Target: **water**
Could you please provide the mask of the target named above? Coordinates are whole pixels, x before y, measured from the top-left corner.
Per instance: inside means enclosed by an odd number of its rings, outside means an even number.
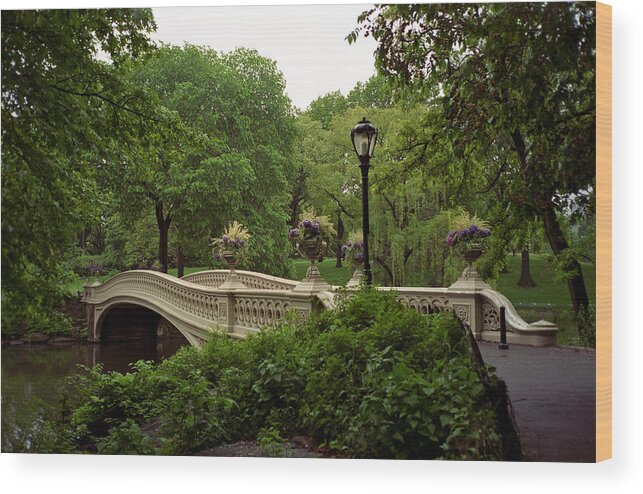
[[[55,406],[59,405],[60,392],[66,384],[67,378],[78,371],[78,366],[82,365],[90,367],[100,363],[107,370],[127,372],[131,363],[141,359],[157,361],[172,355],[182,346],[187,345],[187,341],[183,339],[171,338],[157,341],[153,339],[143,339],[97,344],[78,343],[66,345],[23,345],[2,347],[1,377],[2,429],[2,452],[15,451],[17,443],[28,444],[29,431],[38,425],[44,414],[42,403]]]

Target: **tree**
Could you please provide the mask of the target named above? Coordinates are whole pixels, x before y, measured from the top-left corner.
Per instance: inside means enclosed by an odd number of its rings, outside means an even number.
[[[550,246],[565,273],[573,307],[577,314],[583,314],[589,303],[581,267],[561,227],[561,218],[586,205],[593,208],[591,191],[595,189],[595,9],[593,4],[575,2],[571,3],[542,3],[393,5],[378,7],[361,15],[359,28],[348,37],[352,42],[362,33],[373,36],[378,42],[376,65],[383,74],[404,86],[440,88],[439,98],[447,123],[446,128],[463,157],[480,148],[487,148],[489,159],[483,166],[490,188],[500,181],[507,182],[506,204],[540,218]]]
[[[239,49],[227,54],[220,54],[211,49],[188,45],[162,47],[153,57],[132,69],[131,81],[157,96],[162,111],[158,120],[147,124],[145,132],[136,134],[138,142],[127,163],[111,163],[119,172],[110,174],[122,209],[130,215],[140,215],[141,204],[154,210],[158,232],[158,258],[164,272],[168,269],[171,226],[175,226],[177,239],[175,243],[179,256],[188,245],[199,242],[207,248],[210,239],[235,218],[251,229],[254,246],[263,249],[261,254],[250,254],[250,262],[254,267],[278,274],[287,274],[287,227],[286,192],[294,172],[289,158],[294,134],[290,102],[284,94],[284,82],[274,63],[251,50]]]
[[[309,116],[320,123],[324,129],[328,129],[331,120],[335,115],[342,114],[349,106],[347,99],[342,95],[340,91],[333,91],[317,98],[310,103],[306,111]]]
[[[60,280],[64,273],[60,265],[61,253],[72,243],[77,232],[98,215],[93,203],[95,165],[117,147],[109,144],[116,136],[121,118],[129,114],[144,118],[146,110],[137,95],[129,92],[120,77],[120,70],[131,58],[140,58],[151,51],[152,45],[147,36],[155,27],[150,9],[94,9],[90,10],[54,10],[2,11],[2,262],[3,328],[15,326],[20,320],[41,328],[50,322],[55,305],[61,300]],[[109,60],[105,62],[97,59],[99,49]]]

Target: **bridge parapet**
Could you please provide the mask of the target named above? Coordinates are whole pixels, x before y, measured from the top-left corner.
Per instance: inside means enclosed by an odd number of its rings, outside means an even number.
[[[507,338],[508,343],[538,346],[555,346],[558,329],[555,324],[543,320],[529,324],[522,319],[510,301],[502,294],[488,287],[481,289],[462,289],[459,285],[447,288],[439,287],[379,287],[380,290],[395,290],[398,294],[398,301],[424,315],[446,311],[451,311],[466,325],[470,328],[477,340],[485,341],[500,342],[500,308],[505,307]],[[334,307],[334,294],[329,292],[319,293],[318,297],[326,309]]]
[[[300,282],[255,272],[239,270],[235,270],[238,279],[246,288],[255,289],[284,290],[293,290]],[[227,279],[229,275],[229,270],[208,270],[189,274],[180,279],[200,285],[217,288],[223,284]]]
[[[102,284],[97,282],[84,286],[83,300],[87,305],[90,340],[100,341],[102,324],[109,309],[116,306],[139,306],[147,308],[157,313],[177,328],[192,344],[197,345],[208,338],[212,331],[222,330],[240,338],[263,327],[276,324],[290,309],[306,317],[320,306],[308,293],[295,293],[283,287],[278,278],[263,280],[281,288],[263,289],[245,288],[221,289],[194,283],[155,271],[135,270],[117,274]],[[214,283],[220,273],[205,272],[213,277],[200,279]],[[246,280],[261,280],[265,275],[257,276],[245,276]],[[298,282],[291,282],[296,287]]]
[[[135,270],[119,273],[102,284],[97,282],[84,287],[83,301],[87,304],[90,340],[100,341],[102,323],[110,308],[118,306],[140,306],[154,311],[178,329],[192,344],[197,345],[208,338],[213,331],[220,330],[242,338],[265,327],[274,325],[291,310],[306,318],[314,311],[333,308],[335,301],[335,288],[319,291],[301,290],[303,283],[245,271],[236,271],[245,288],[220,288],[229,271],[219,270],[193,274],[181,279],[154,271]],[[530,323],[524,321],[507,298],[487,285],[471,287],[459,282],[448,288],[401,287],[391,288],[380,286],[379,290],[396,290],[399,301],[422,314],[451,311],[469,327],[478,340],[500,341],[500,308],[505,307],[508,343],[542,346],[556,345],[557,326],[545,321]]]

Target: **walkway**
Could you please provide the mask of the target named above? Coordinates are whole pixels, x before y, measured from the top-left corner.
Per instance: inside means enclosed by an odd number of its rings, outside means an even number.
[[[499,376],[506,382],[515,413],[524,456],[526,461],[579,462],[595,462],[595,352],[556,347],[539,348],[513,345],[507,350],[499,350],[497,344],[480,342],[479,347],[486,363],[495,367]]]

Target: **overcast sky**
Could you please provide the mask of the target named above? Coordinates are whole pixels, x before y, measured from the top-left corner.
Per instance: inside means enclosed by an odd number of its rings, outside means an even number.
[[[339,90],[345,94],[359,81],[364,81],[375,73],[373,53],[377,44],[370,38],[362,38],[350,46],[344,37],[357,26],[357,16],[371,6],[367,4],[348,5],[253,6],[215,7],[164,7],[152,9],[158,28],[152,39],[174,44],[190,43],[208,46],[218,51],[229,51],[239,46],[256,49],[261,55],[274,59],[285,77],[288,95],[296,106],[304,110],[313,99],[330,91]]]

